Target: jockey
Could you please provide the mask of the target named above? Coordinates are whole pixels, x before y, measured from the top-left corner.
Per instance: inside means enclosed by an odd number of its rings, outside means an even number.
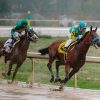
[[[25,20],[20,21],[22,22],[17,22],[15,27],[11,30],[11,36],[12,40],[14,37],[15,39],[19,38],[23,35],[25,34],[25,30],[29,30],[28,21],[24,19]]]
[[[29,30],[30,29],[28,25],[28,21],[24,19],[19,22],[17,22],[15,27],[11,29],[11,39],[9,39],[5,42],[4,46],[4,50],[9,52],[12,46],[13,48],[14,45],[16,40],[20,40],[20,37],[25,34],[25,30]]]
[[[79,25],[73,26],[71,27],[69,31],[70,33],[69,39],[67,40],[65,45],[64,46],[63,50],[66,51],[67,51],[67,47],[74,41],[79,40],[82,38],[86,31],[87,25],[87,23],[83,21],[81,21],[77,24]]]

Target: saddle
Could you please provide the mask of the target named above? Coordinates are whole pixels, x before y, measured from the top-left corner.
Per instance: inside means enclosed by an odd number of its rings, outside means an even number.
[[[67,53],[73,49],[77,43],[77,41],[72,42],[69,46],[68,45],[67,51],[65,51],[63,50],[65,43],[66,45],[66,40],[65,42],[61,43],[58,48],[58,52],[63,54],[64,55],[64,59],[66,62],[67,57]]]
[[[74,48],[77,43],[77,41],[72,42],[67,48],[67,52],[63,50],[64,46],[66,43],[66,41],[64,42],[59,45],[58,52],[63,54],[67,54],[68,52]]]

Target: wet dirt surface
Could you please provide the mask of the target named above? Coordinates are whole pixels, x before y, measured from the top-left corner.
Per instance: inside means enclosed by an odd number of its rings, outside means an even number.
[[[100,90],[96,91],[97,90],[81,89],[77,89],[66,87],[66,89],[65,87],[63,91],[53,91],[51,90],[59,87],[55,86],[40,84],[34,84],[32,88],[28,88],[26,84],[25,83],[11,84],[7,84],[7,82],[0,82],[0,100],[57,100],[55,99],[60,100],[100,100]]]

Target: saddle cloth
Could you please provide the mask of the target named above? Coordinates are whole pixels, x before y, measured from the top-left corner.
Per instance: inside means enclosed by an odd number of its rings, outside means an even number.
[[[66,45],[66,40],[65,42],[63,42],[59,45],[58,50],[58,52],[64,54],[64,55],[68,53],[67,52],[63,50],[65,43]],[[68,47],[68,51],[72,50],[75,46],[75,44],[78,42],[76,41],[72,42]]]
[[[64,54],[64,55],[68,53],[63,50],[65,43],[66,45],[66,40],[65,42],[63,42],[59,45],[58,50],[58,52]]]

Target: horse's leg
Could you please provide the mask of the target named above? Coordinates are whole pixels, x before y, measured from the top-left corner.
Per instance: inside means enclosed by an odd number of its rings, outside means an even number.
[[[8,68],[8,62],[6,62],[5,65],[5,76],[7,74]]]
[[[63,80],[69,79],[69,75],[71,68],[69,65],[66,65],[65,68],[65,79]]]
[[[5,66],[4,72],[1,74],[5,77],[6,77],[8,69],[8,63],[6,57],[4,59],[5,64],[4,68]]]
[[[4,72],[2,72],[2,74],[5,78],[6,77],[8,69],[7,71],[7,69],[8,65],[7,67],[7,63],[6,62],[4,67],[5,67]]]
[[[58,82],[62,79],[59,78],[59,67],[61,64],[61,62],[60,61],[56,61],[56,77],[55,82]]]
[[[50,82],[53,82],[54,80],[54,76],[51,66],[52,68],[52,63],[50,61],[47,65],[48,68],[50,72],[51,77]]]
[[[4,59],[5,63],[5,73],[7,73],[8,69],[9,60],[8,62],[5,56],[5,61]]]
[[[18,65],[20,64],[17,64],[15,70],[13,74],[12,82],[12,84],[14,80],[17,72],[21,65],[22,64]]]
[[[9,64],[9,69],[7,74],[8,76],[11,75],[11,71],[13,63],[10,61]]]
[[[49,61],[47,65],[48,68],[50,72],[51,77],[50,82],[53,82],[54,80],[54,75],[52,69],[52,64],[56,57],[56,50],[52,49],[50,49],[49,52]]]
[[[68,79],[69,79],[69,75],[71,68],[69,65],[65,65],[65,76],[64,80],[60,80],[60,83],[65,83],[67,78]]]
[[[64,79],[62,85],[61,83],[60,89],[64,88],[63,87],[72,76],[79,71],[80,68],[75,68],[77,69],[72,69],[72,71],[67,75],[69,76],[64,78],[66,79]]]
[[[55,59],[55,57],[49,56],[49,64],[48,62],[47,66],[50,72],[51,77],[50,82],[53,82],[54,80],[54,75],[52,69],[52,64]]]

